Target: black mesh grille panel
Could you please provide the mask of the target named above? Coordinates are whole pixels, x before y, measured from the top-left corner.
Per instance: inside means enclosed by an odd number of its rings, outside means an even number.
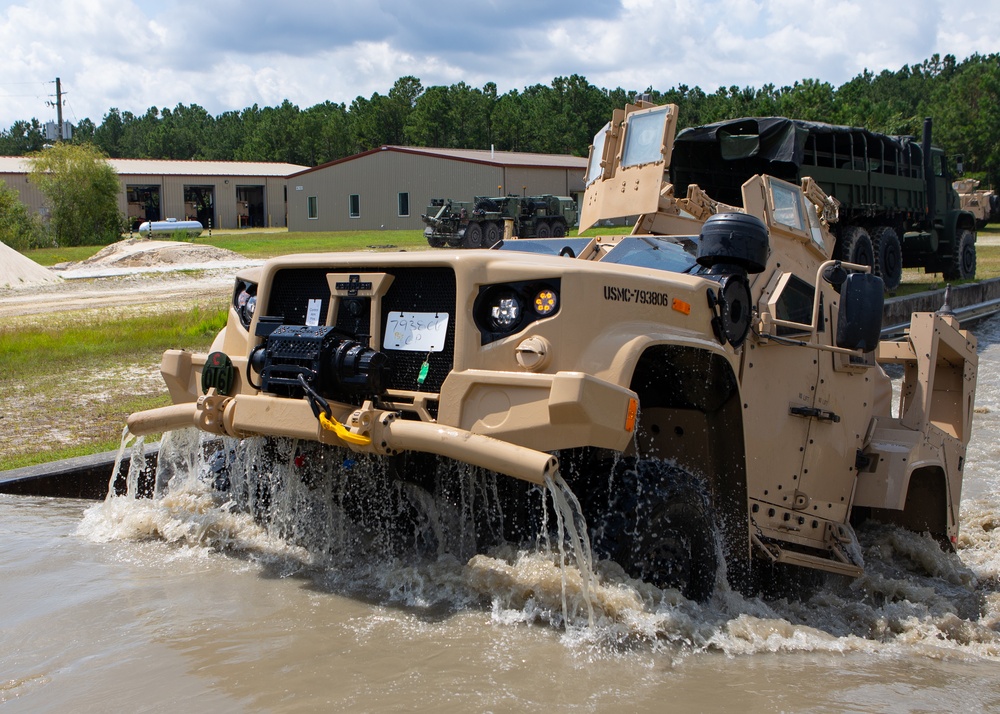
[[[391,359],[391,375],[387,388],[413,391],[438,392],[444,380],[452,368],[455,338],[455,275],[449,267],[399,268],[365,267],[358,272],[383,272],[393,275],[394,279],[383,301],[380,334],[384,335],[389,312],[442,312],[450,315],[443,352],[428,353],[399,350],[383,350]],[[272,283],[266,315],[281,317],[283,324],[304,325],[309,299],[322,300],[320,315],[326,317],[330,300],[327,274],[349,272],[339,267],[283,269],[277,272]],[[334,327],[352,334],[357,332],[358,316],[348,314],[343,300]],[[428,365],[428,373],[423,385],[418,384],[419,372],[426,358]],[[370,305],[363,299],[361,310],[366,328]]]
[[[394,274],[395,278],[383,302],[381,332],[384,336],[389,312],[445,312],[450,315],[443,352],[427,353],[382,349],[391,358],[392,370],[389,388],[437,393],[452,367],[455,339],[455,276],[450,268],[422,268],[417,269],[396,269],[384,271]],[[419,371],[426,358],[429,365],[428,374],[423,385],[418,384]]]

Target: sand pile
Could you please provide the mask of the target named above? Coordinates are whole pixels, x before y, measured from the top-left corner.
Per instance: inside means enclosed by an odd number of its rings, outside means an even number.
[[[239,254],[223,249],[210,246],[171,241],[162,241],[139,239],[128,239],[107,246],[90,258],[66,267],[101,266],[134,267],[152,267],[197,264],[219,261],[237,261],[244,260]]]
[[[0,288],[15,288],[26,287],[48,283],[58,282],[62,279],[50,270],[36,263],[0,241]]]
[[[155,272],[166,272],[193,269],[234,269],[262,262],[249,260],[234,252],[216,247],[182,242],[139,239],[127,239],[107,246],[86,260],[54,266],[65,278],[100,277]]]

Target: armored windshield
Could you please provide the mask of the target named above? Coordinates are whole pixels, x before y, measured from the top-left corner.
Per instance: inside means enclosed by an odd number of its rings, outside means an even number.
[[[697,265],[695,255],[680,244],[672,241],[678,240],[677,236],[669,240],[654,236],[623,238],[600,262],[643,267],[666,271],[683,273],[691,271]],[[680,238],[691,246],[696,245],[697,237]]]
[[[498,245],[495,249],[500,250],[575,257],[579,254],[592,242],[592,238],[564,238],[554,239],[538,239],[508,240]]]

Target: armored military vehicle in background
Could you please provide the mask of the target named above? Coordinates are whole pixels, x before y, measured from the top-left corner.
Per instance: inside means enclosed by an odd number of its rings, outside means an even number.
[[[899,285],[903,267],[921,267],[930,272],[941,272],[947,280],[974,278],[976,266],[976,220],[962,205],[952,187],[943,151],[931,145],[931,120],[925,120],[922,141],[910,137],[890,136],[856,128],[775,117],[737,119],[686,129],[677,135],[670,169],[671,181],[681,195],[693,183],[720,202],[738,201],[741,184],[755,174],[765,174],[796,183],[808,176],[840,204],[840,219],[833,229],[837,239],[836,257],[871,266],[891,291]]]
[[[431,247],[489,248],[505,237],[532,238],[560,237],[566,235],[569,227],[577,223],[577,204],[572,198],[548,195],[533,196],[475,197],[471,203],[453,201],[449,199],[433,199],[422,219],[427,225],[424,232]]]
[[[465,540],[483,549],[497,542],[534,543],[550,518],[536,486],[569,487],[578,498],[583,519],[568,520],[588,537],[595,557],[615,561],[630,575],[698,600],[710,598],[724,571],[733,587],[755,594],[794,573],[832,573],[854,578],[865,571],[854,527],[869,519],[932,535],[945,548],[953,548],[958,534],[962,479],[972,420],[977,371],[976,341],[947,312],[914,314],[906,340],[879,342],[884,284],[868,267],[835,256],[837,205],[810,179],[799,185],[760,174],[746,180],[727,206],[691,185],[682,199],[664,179],[673,143],[678,107],[639,105],[618,109],[592,146],[581,228],[612,218],[640,215],[631,235],[505,241],[494,250],[286,255],[237,275],[227,324],[207,354],[168,350],[160,366],[174,405],[133,414],[127,421],[133,435],[197,426],[211,437],[265,442],[251,466],[230,462],[227,500],[254,513],[301,481],[315,498],[333,499],[320,526],[334,533],[355,533],[371,520],[348,515],[365,502],[388,501],[393,522],[419,511],[402,541],[432,540],[454,519],[471,532]],[[902,388],[896,405],[884,364],[902,366]],[[236,487],[239,469],[255,485]]]
[[[979,189],[980,181],[973,179],[961,179],[952,184],[959,197],[961,208],[974,216],[977,229],[982,229],[989,223],[1000,218],[1000,199],[993,190],[985,190]]]

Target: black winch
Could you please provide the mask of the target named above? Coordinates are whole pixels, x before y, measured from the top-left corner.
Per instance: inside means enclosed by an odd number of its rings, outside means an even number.
[[[250,367],[260,375],[260,384],[254,386],[265,392],[299,398],[305,394],[298,376],[303,377],[311,389],[326,398],[349,401],[349,397],[364,396],[376,397],[384,393],[384,385],[388,384],[390,366],[388,356],[344,335],[331,326],[282,325],[275,328],[251,354]]]

